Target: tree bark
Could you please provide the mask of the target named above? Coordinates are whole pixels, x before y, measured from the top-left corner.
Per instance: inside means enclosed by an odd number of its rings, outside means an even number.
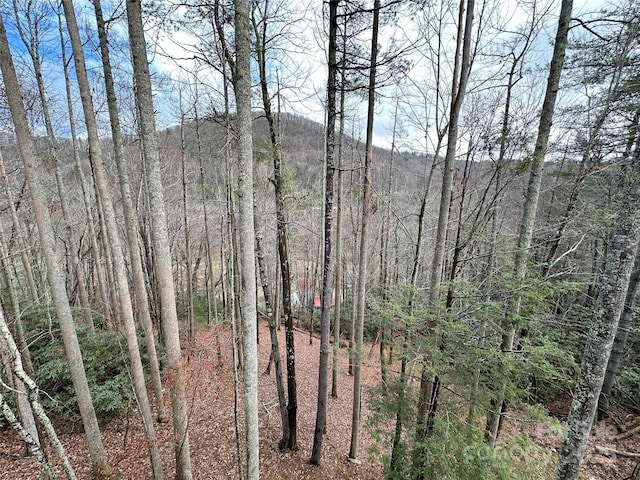
[[[373,9],[372,35],[369,74],[366,137],[364,174],[362,200],[362,213],[360,229],[360,241],[357,300],[358,307],[354,331],[354,352],[353,369],[354,383],[352,413],[352,425],[349,458],[353,459],[357,458],[359,443],[359,433],[362,398],[362,363],[363,333],[366,297],[366,282],[368,255],[367,248],[369,232],[368,225],[372,211],[371,176],[370,171],[373,152],[373,128],[375,111],[375,98],[378,43],[379,18],[381,0],[374,0]]]
[[[60,201],[67,238],[69,243],[74,244],[68,201],[64,193],[65,189],[61,169],[57,142],[49,109],[49,101],[42,72],[42,60],[40,50],[41,46],[39,18],[32,19],[27,11],[26,16],[30,35],[28,37],[20,21],[16,23],[20,37],[29,55],[34,70],[42,111],[42,116],[44,120],[50,157],[54,164],[56,184]],[[89,301],[86,288],[86,281],[77,249],[72,247],[70,255],[73,269],[75,271],[78,288],[78,295],[82,311],[84,323],[92,333],[94,328]],[[18,19],[20,14],[17,8],[17,4],[14,0],[14,13]]]
[[[273,160],[273,180],[276,211],[277,245],[282,284],[282,302],[285,319],[285,339],[287,378],[287,407],[286,418],[288,423],[286,429],[283,428],[283,437],[279,447],[293,450],[297,450],[297,383],[295,369],[295,349],[293,333],[293,318],[291,304],[291,278],[288,254],[287,220],[285,211],[284,192],[285,187],[281,171],[282,156],[268,89],[267,68],[267,43],[268,23],[265,15],[260,25],[254,20],[254,29],[256,37],[256,50],[262,102],[269,129]],[[278,327],[280,319],[276,316]]]
[[[234,88],[237,110],[238,186],[238,221],[240,241],[242,284],[241,294],[242,312],[243,375],[244,387],[245,416],[247,439],[247,480],[259,479],[258,399],[257,394],[257,351],[256,336],[257,326],[255,270],[255,244],[253,210],[253,170],[251,94],[249,1],[245,0],[235,0],[235,38],[236,46],[235,57]]]
[[[0,178],[4,186],[5,194],[7,198],[14,232],[20,252],[20,256],[29,289],[30,299],[33,303],[37,303],[39,300],[38,292],[29,258],[27,245],[25,240],[22,226],[17,214],[13,194],[9,185],[8,180],[4,166],[4,160],[0,156]]]
[[[289,427],[286,395],[283,382],[283,378],[282,365],[278,338],[277,333],[277,327],[273,311],[273,298],[267,275],[264,259],[264,252],[262,246],[262,235],[260,230],[257,225],[256,215],[257,207],[254,199],[254,224],[255,234],[256,256],[266,308],[266,312],[271,342],[271,360],[273,361],[276,386],[278,397],[279,409],[281,417],[282,437],[279,444],[281,448],[285,448],[288,444],[289,440]]]
[[[20,422],[13,412],[0,391],[0,410],[11,427],[15,430],[26,445],[30,452],[43,467],[47,478],[52,480],[57,478],[51,466],[48,462],[37,440],[37,436],[34,436],[31,430]],[[75,477],[67,477],[71,479]]]
[[[343,270],[342,247],[342,236],[343,178],[342,166],[344,139],[344,130],[345,116],[344,112],[345,102],[345,93],[343,88],[340,94],[339,118],[338,161],[338,168],[336,210],[335,260],[335,277],[334,284],[335,296],[333,338],[332,375],[331,397],[338,398],[338,373],[339,367],[338,363],[339,357],[342,305],[342,280]],[[341,75],[341,85],[345,85],[345,72],[343,68]]]
[[[321,333],[317,399],[317,407],[311,463],[317,465],[321,463],[323,440],[326,427],[326,408],[328,389],[329,357],[330,345],[329,341],[330,327],[330,313],[332,301],[331,263],[333,208],[335,134],[336,112],[337,70],[337,14],[338,0],[331,0],[329,4],[329,26],[327,101],[327,120],[325,142],[325,197],[324,220],[324,250],[321,301]]]
[[[185,121],[185,116],[182,105],[182,100],[180,100],[181,119],[180,123],[181,159],[181,166],[183,221],[185,248],[185,272],[186,292],[187,314],[187,340],[189,343],[193,342],[196,328],[195,323],[195,319],[193,289],[193,280],[192,276],[193,272],[191,253],[191,238],[189,225],[188,212],[187,178],[186,165],[186,158]]]
[[[577,480],[593,423],[599,397],[605,376],[607,364],[622,311],[640,235],[640,135],[637,129],[640,112],[637,112],[633,130],[633,152],[624,159],[617,172],[619,191],[614,203],[617,207],[617,215],[609,240],[609,244],[604,269],[597,282],[597,296],[594,302],[592,323],[583,356],[580,374],[574,392],[572,404],[554,478],[556,480]]]
[[[114,156],[118,173],[119,186],[122,200],[134,295],[137,303],[137,314],[144,333],[144,337],[149,363],[149,371],[156,404],[157,419],[161,422],[166,421],[167,415],[163,400],[160,370],[155,341],[155,336],[150,313],[149,301],[138,240],[138,221],[131,196],[131,190],[128,178],[129,174],[125,159],[124,146],[120,124],[120,119],[117,100],[113,78],[106,30],[100,0],[92,0],[95,9],[105,82],[110,122],[114,147]]]
[[[70,0],[63,0],[63,4],[67,26],[72,45],[76,73],[83,109],[89,145],[89,152],[94,168],[94,179],[98,197],[101,203],[105,226],[113,264],[114,287],[119,306],[119,311],[124,329],[124,335],[126,340],[134,388],[149,450],[154,478],[159,480],[164,478],[146,386],[136,331],[129,286],[119,230],[111,198],[110,187],[103,161],[91,91],[74,10]]]
[[[441,195],[438,213],[438,220],[432,265],[430,276],[428,297],[429,305],[437,316],[439,309],[439,289],[442,281],[446,242],[451,202],[451,196],[458,138],[459,119],[465,95],[471,67],[471,42],[475,4],[474,0],[461,0],[459,13],[458,44],[456,50],[456,56],[453,85],[451,95],[451,106],[447,136],[447,146],[444,163]],[[421,376],[420,387],[417,424],[418,428],[417,437],[418,442],[422,442],[431,431],[438,403],[440,380],[439,375],[431,376],[425,367]],[[423,466],[424,458],[419,454],[417,478],[423,478]],[[433,335],[433,325],[427,325],[429,332]]]
[[[61,263],[55,248],[55,239],[47,202],[41,186],[40,173],[44,171],[41,162],[37,156],[26,115],[18,81],[10,51],[3,20],[0,15],[0,66],[20,152],[24,164],[26,176],[32,200],[32,205],[36,220],[47,271],[47,276],[59,322],[67,359],[69,363],[76,396],[88,442],[92,468],[95,473],[108,473],[107,456],[103,445],[97,420],[90,394],[81,353],[69,304],[64,273],[61,268]]]
[[[562,0],[554,46],[538,129],[538,133],[531,162],[529,179],[524,202],[514,263],[515,274],[517,281],[524,282],[535,222],[542,179],[542,173],[552,122],[568,40],[568,34],[573,0]],[[485,439],[488,443],[495,445],[499,434],[500,420],[506,409],[505,398],[500,398],[492,401],[493,410],[489,416],[492,421],[487,423],[487,428]],[[505,327],[500,349],[503,354],[509,355],[513,350],[516,338],[516,327],[512,324]],[[519,315],[521,304],[521,299],[518,294],[513,309]]]
[[[623,310],[617,327],[612,349],[607,365],[602,391],[599,400],[599,410],[604,414],[608,414],[609,403],[615,379],[618,372],[633,320],[633,309],[634,300],[640,281],[640,251],[636,251],[636,255],[632,272],[627,289]]]
[[[48,436],[52,446],[62,465],[63,470],[69,480],[75,480],[76,476],[64,448],[57,435],[51,423],[38,399],[38,388],[34,381],[25,373],[19,351],[12,336],[4,316],[4,312],[0,308],[0,335],[2,342],[6,345],[12,365],[12,369],[15,375],[23,384],[26,388],[26,394],[32,409],[39,422],[44,428]],[[26,443],[27,443],[39,462],[45,467],[45,471],[49,473],[50,469],[36,438],[28,438],[32,436],[27,432],[23,431],[12,421],[3,407],[3,412],[8,419],[16,429]],[[94,471],[95,478],[102,478],[99,472]],[[1,18],[0,20],[0,31],[4,30]],[[0,393],[0,403],[4,403]]]
[[[74,161],[82,193],[83,203],[87,219],[87,224],[89,235],[89,240],[94,261],[93,266],[98,285],[98,298],[102,313],[106,318],[110,317],[110,307],[106,285],[106,275],[102,263],[102,258],[98,244],[98,239],[95,227],[95,221],[91,205],[90,197],[86,179],[80,160],[79,146],[76,132],[75,119],[68,63],[66,56],[66,46],[63,33],[62,15],[58,13],[58,25],[61,48],[62,61],[65,80],[65,89],[69,120],[70,132],[72,142]]]
[[[156,134],[155,114],[143,26],[140,0],[127,0],[126,5],[130,46],[134,73],[136,106],[138,110],[138,125],[142,142],[149,197],[153,244],[154,248],[158,295],[160,305],[164,342],[167,358],[167,367],[172,380],[170,387],[172,403],[174,434],[174,446],[176,461],[176,480],[190,480],[192,476],[188,428],[188,418],[183,367],[182,363],[178,320],[165,204]]]

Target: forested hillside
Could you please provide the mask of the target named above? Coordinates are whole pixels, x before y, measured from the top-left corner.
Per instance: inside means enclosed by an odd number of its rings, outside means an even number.
[[[640,8],[636,0],[608,2],[547,1],[279,0],[148,1],[64,0],[60,2],[0,1],[0,181],[0,479],[37,478],[226,478],[547,479],[639,479],[640,364],[636,293],[640,272]]]

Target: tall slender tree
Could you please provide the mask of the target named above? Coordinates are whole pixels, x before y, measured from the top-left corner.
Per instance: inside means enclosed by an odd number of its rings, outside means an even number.
[[[111,254],[115,290],[126,341],[133,381],[134,390],[141,415],[146,440],[147,440],[154,478],[159,480],[164,477],[146,385],[137,335],[121,238],[111,197],[110,184],[102,158],[102,149],[98,134],[96,118],[82,45],[73,5],[70,0],[63,0],[64,12],[72,47],[76,74],[87,131],[90,158],[92,162],[97,196],[102,206],[102,211]]]
[[[268,46],[269,18],[270,1],[264,1],[262,19],[253,19],[255,39],[255,46],[260,85],[262,104],[268,125],[273,161],[273,179],[276,213],[277,246],[282,286],[281,297],[285,323],[286,362],[287,376],[287,431],[283,431],[281,447],[293,450],[298,449],[297,436],[297,385],[295,359],[295,348],[293,332],[293,316],[291,304],[291,274],[290,270],[286,211],[285,206],[285,183],[282,172],[282,154],[275,116],[273,112],[267,74],[269,66],[267,62],[268,58]]]
[[[597,281],[597,292],[592,309],[593,314],[591,327],[584,351],[579,377],[574,393],[564,438],[560,451],[554,480],[577,480],[596,412],[598,400],[606,373],[606,369],[620,318],[623,308],[640,236],[640,110],[638,110],[629,129],[629,135],[626,152],[619,166],[615,165],[618,189],[613,203],[616,213],[616,218],[610,236],[604,268]]]
[[[162,386],[154,332],[150,312],[149,302],[138,239],[138,219],[133,204],[129,179],[129,169],[125,159],[124,148],[119,111],[114,82],[104,18],[100,0],[92,0],[96,17],[109,114],[115,159],[122,202],[134,294],[137,302],[137,314],[144,333],[144,338],[149,364],[149,371],[156,403],[157,417],[159,421],[165,421],[167,416],[162,394]]]
[[[176,301],[164,195],[156,133],[155,113],[143,25],[141,2],[137,0],[127,0],[126,5],[129,39],[134,73],[135,99],[138,112],[138,124],[143,150],[146,180],[148,188],[152,229],[152,236],[155,258],[156,287],[160,304],[162,328],[167,359],[167,366],[172,381],[170,385],[172,405],[174,434],[174,446],[176,461],[176,480],[190,480],[192,476],[184,370],[182,362]]]
[[[542,174],[560,80],[566,52],[573,0],[562,0],[554,46],[539,123],[536,141],[530,164],[529,179],[526,192],[520,224],[514,263],[515,274],[518,281],[523,282],[526,276],[527,264],[534,228],[542,182]],[[493,409],[487,417],[487,429],[485,438],[488,443],[495,444],[500,430],[500,421],[506,410],[505,398],[491,400]],[[513,352],[516,336],[516,324],[508,324],[504,330],[500,348],[503,353],[509,355]],[[521,307],[521,298],[516,294],[514,311],[519,314]]]
[[[255,267],[255,243],[253,211],[253,177],[251,87],[251,78],[250,57],[251,53],[250,32],[249,0],[235,0],[235,52],[234,89],[237,112],[237,121],[236,125],[238,160],[238,223],[239,227],[242,282],[241,298],[242,326],[244,399],[247,439],[247,480],[259,479],[259,450],[257,376],[257,346],[256,339],[257,325]]]
[[[450,213],[451,197],[458,138],[459,120],[471,69],[471,42],[473,31],[473,23],[475,4],[475,0],[460,0],[459,7],[458,31],[451,96],[451,105],[447,135],[447,145],[443,168],[443,176],[438,215],[438,220],[434,250],[434,256],[431,267],[429,286],[429,305],[437,316],[439,311],[439,302],[440,288],[443,276],[443,268],[445,253],[446,239]],[[432,379],[428,368],[424,368],[421,376],[417,423],[418,427],[417,438],[419,443],[423,441],[433,428],[433,420],[437,408],[441,378],[436,374]],[[417,478],[423,478],[422,466],[417,471]],[[427,327],[433,335],[433,324]]]
[[[311,459],[311,463],[318,465],[321,460],[323,438],[326,427],[326,406],[328,392],[330,315],[332,300],[331,268],[333,205],[333,180],[335,168],[334,163],[336,117],[337,71],[337,33],[338,27],[337,14],[339,0],[331,0],[329,4],[329,31],[328,54],[328,68],[325,146],[325,192],[324,221],[324,250],[321,301],[321,336],[318,381],[316,422],[314,433],[314,441]]]
[[[40,176],[43,171],[42,163],[36,153],[27,118],[19,83],[10,50],[3,19],[0,14],[0,64],[6,95],[10,110],[30,192],[44,259],[46,265],[47,277],[56,310],[78,404],[88,442],[93,473],[97,475],[108,473],[107,456],[103,443],[88,385],[82,357],[67,294],[65,277],[55,245],[55,238],[50,215]]]
[[[354,377],[351,436],[349,458],[353,459],[357,458],[360,438],[359,434],[362,400],[362,374],[363,336],[368,255],[367,249],[369,233],[369,223],[372,212],[372,200],[371,167],[373,152],[373,131],[375,111],[376,78],[377,66],[379,19],[381,4],[380,0],[374,0],[373,9],[372,31],[367,98],[367,116],[365,148],[365,159],[363,175],[362,206],[362,213],[360,227],[360,241],[358,263],[357,317],[355,321],[354,335],[353,370]]]

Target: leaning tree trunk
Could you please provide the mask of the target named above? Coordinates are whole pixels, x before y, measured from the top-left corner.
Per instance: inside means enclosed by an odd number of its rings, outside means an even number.
[[[34,416],[33,411],[28,399],[26,387],[20,378],[14,372],[14,367],[7,348],[3,344],[2,336],[0,338],[0,387],[5,386],[2,382],[2,369],[3,365],[8,383],[6,386],[12,391],[19,416],[21,426],[31,437],[30,441],[23,439],[28,451],[32,450],[30,445],[34,442],[39,449],[41,444],[37,425]],[[21,321],[19,316],[14,319]],[[5,263],[3,258],[3,264]]]
[[[609,414],[609,403],[615,379],[618,372],[629,334],[633,319],[633,306],[634,300],[640,281],[640,251],[636,251],[636,256],[632,272],[627,289],[624,307],[618,324],[614,341],[610,356],[608,362],[601,394],[599,400],[599,411],[604,415]]]
[[[149,364],[149,372],[156,403],[157,420],[161,422],[166,421],[167,415],[163,400],[160,370],[155,341],[155,336],[150,311],[149,302],[138,239],[138,221],[131,195],[129,180],[129,174],[125,159],[124,148],[124,141],[122,137],[116,92],[113,78],[106,30],[100,0],[93,0],[96,17],[102,60],[110,122],[114,147],[114,157],[116,164],[122,201],[134,293],[137,304],[137,310],[138,318],[144,332],[144,338]]]
[[[607,364],[622,311],[640,235],[640,134],[637,129],[640,112],[638,112],[633,127],[633,151],[624,161],[617,171],[619,190],[615,202],[618,206],[616,219],[609,240],[608,250],[604,268],[597,281],[597,295],[593,305],[593,318],[583,356],[580,374],[575,388],[564,439],[560,452],[554,480],[577,480],[593,423],[599,397],[605,376]]]
[[[517,281],[524,282],[528,257],[532,239],[542,180],[542,173],[560,81],[568,39],[568,34],[573,0],[562,0],[560,13],[554,47],[541,114],[539,122],[538,133],[531,161],[529,180],[524,202],[516,251],[515,255],[514,268]],[[500,421],[506,409],[505,398],[492,399],[493,410],[488,416],[487,429],[485,440],[489,443],[495,445],[498,437],[500,426]],[[513,351],[516,333],[515,325],[507,325],[502,335],[501,352],[508,355]],[[519,315],[521,304],[521,298],[517,296],[513,310]],[[500,387],[501,391],[505,389]]]
[[[23,368],[21,356],[4,317],[4,312],[0,308],[0,348],[6,348],[12,364],[11,369],[19,380],[26,388],[26,394],[33,412],[47,434],[51,445],[62,465],[63,470],[69,480],[75,480],[76,476],[64,448],[57,435],[51,422],[39,401],[39,390],[35,382],[26,373]],[[36,437],[32,437],[30,433],[24,430],[12,417],[11,410],[5,408],[5,404],[0,393],[0,401],[5,418],[11,423],[13,428],[17,430],[21,438],[25,441],[36,458],[44,467],[50,478],[55,478],[55,474],[51,475],[52,472]],[[101,472],[94,472],[94,478],[101,478]]]
[[[9,106],[31,196],[33,209],[36,221],[47,272],[48,281],[56,310],[78,404],[88,443],[90,456],[94,473],[108,472],[107,457],[102,441],[96,415],[90,394],[74,323],[67,295],[65,277],[55,245],[55,237],[48,208],[48,204],[41,185],[40,174],[44,169],[37,155],[31,134],[15,69],[11,55],[3,20],[0,15],[0,66],[5,88],[5,92]]]
[[[11,313],[13,318],[15,336],[18,342],[18,347],[23,358],[27,373],[32,376],[34,371],[29,348],[25,335],[20,304],[20,300],[17,289],[18,283],[15,274],[15,267],[8,253],[8,249],[5,245],[3,235],[0,231],[0,264],[5,280],[6,288],[8,295],[8,300],[12,309]],[[9,191],[8,180],[5,173],[3,156],[0,151],[0,177]]]
[[[73,151],[74,161],[82,193],[83,203],[87,219],[88,235],[94,260],[93,265],[98,286],[98,297],[102,310],[102,314],[109,319],[111,307],[108,298],[106,283],[106,275],[103,268],[99,249],[94,216],[92,210],[90,197],[86,179],[80,160],[80,149],[77,137],[70,76],[68,62],[66,56],[66,44],[63,33],[62,15],[58,14],[58,26],[63,68],[65,80],[65,90],[69,121],[70,133]]]
[[[20,251],[20,256],[29,289],[30,299],[34,304],[38,302],[39,297],[28,253],[29,251],[25,240],[22,226],[17,214],[16,203],[13,197],[13,193],[8,182],[8,178],[4,166],[4,161],[0,156],[0,178],[3,184],[9,210],[12,222],[12,226],[18,247]]]
[[[65,191],[58,151],[58,146],[49,109],[49,103],[42,71],[41,42],[39,35],[39,27],[37,19],[35,25],[28,18],[29,37],[22,26],[21,22],[17,22],[18,31],[22,41],[29,55],[33,67],[41,105],[41,113],[44,120],[50,157],[54,165],[56,183],[68,242],[72,245],[70,254],[73,270],[75,271],[79,298],[84,322],[90,332],[94,332],[94,326],[86,286],[86,281],[77,248],[73,247],[74,243],[71,219],[69,213],[69,202],[64,193]],[[14,11],[17,19],[19,14],[16,3],[14,3]]]
[[[94,165],[94,179],[97,195],[101,202],[107,237],[113,264],[114,287],[119,306],[129,358],[134,389],[143,425],[146,440],[149,451],[154,479],[161,480],[164,476],[146,385],[137,336],[129,285],[119,229],[111,197],[110,184],[103,161],[91,91],[74,10],[70,0],[62,0],[73,52],[77,80],[83,108],[89,146],[89,153]]]
[[[167,368],[172,377],[171,389],[174,435],[174,446],[176,461],[176,480],[188,480],[192,479],[188,426],[188,418],[184,374],[182,362],[175,294],[166,212],[156,134],[155,113],[142,19],[141,4],[139,0],[126,1],[130,46],[131,50],[135,84],[135,98],[138,111],[138,125],[142,142],[149,197],[153,244],[154,248],[158,295],[160,305],[164,342],[167,358]]]
[[[19,419],[15,415],[0,391],[0,411],[10,425],[18,434],[29,450],[29,451],[43,467],[45,478],[52,480],[57,478],[42,449],[38,441],[38,437],[32,433],[30,429],[23,425]],[[76,477],[67,477],[71,479]]]

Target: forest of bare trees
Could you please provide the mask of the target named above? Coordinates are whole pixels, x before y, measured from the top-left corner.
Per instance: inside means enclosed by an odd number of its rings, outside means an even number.
[[[325,0],[48,1],[0,1],[0,184],[0,478],[31,478],[3,448],[17,444],[45,478],[134,478],[298,478],[281,461],[305,466],[314,478],[459,479],[640,478],[640,364],[636,296],[640,270],[640,6],[636,0],[579,3],[575,0]],[[228,373],[230,381],[211,382],[200,389],[228,394],[225,405],[202,406],[192,380],[206,368]],[[125,473],[110,436],[116,425],[126,424],[121,449],[145,458],[136,473]],[[207,445],[207,461],[202,458],[203,432],[221,429],[223,414],[233,468],[221,467],[222,445]],[[70,455],[69,431],[81,437],[86,453]],[[140,431],[141,445],[127,444],[129,432]],[[264,382],[273,382],[273,398],[264,396]]]

